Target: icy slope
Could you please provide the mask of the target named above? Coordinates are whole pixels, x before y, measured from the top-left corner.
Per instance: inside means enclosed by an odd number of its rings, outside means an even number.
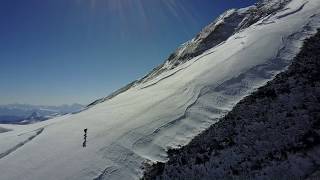
[[[188,143],[190,139],[213,123],[227,112],[241,99],[272,78],[279,72],[285,69],[295,55],[299,51],[303,40],[315,33],[315,29],[319,26],[320,4],[319,0],[292,0],[282,11],[278,11],[231,36],[224,42],[210,49],[204,53],[170,70],[164,72],[145,82],[139,83],[134,86],[128,86],[127,90],[78,114],[64,116],[36,124],[21,126],[0,125],[0,127],[13,130],[0,134],[0,180],[24,179],[28,180],[41,179],[137,179],[141,174],[141,165],[144,160],[161,161],[166,161],[166,150],[171,147],[176,147]],[[84,128],[88,128],[87,147],[82,148]]]
[[[88,108],[96,104],[106,101],[131,88],[132,87],[151,80],[166,72],[177,68],[192,59],[202,54],[206,51],[218,45],[228,39],[232,35],[246,28],[255,23],[261,19],[282,10],[285,5],[292,0],[261,0],[261,2],[249,7],[240,9],[231,9],[220,15],[215,21],[211,23],[202,30],[196,37],[189,41],[183,44],[174,52],[168,57],[164,63],[155,68],[141,79],[136,80],[122,88],[116,91],[107,97],[102,98],[97,100],[89,105]]]
[[[140,80],[139,80],[133,84],[143,83],[152,79],[162,73],[166,71],[171,70],[195,57],[199,55],[228,39],[232,35],[248,27],[261,19],[277,12],[281,10],[290,0],[264,0],[254,5],[246,8],[238,9],[231,9],[227,11],[221,15],[213,22],[204,28],[196,37],[189,41],[183,44],[173,53],[169,56],[165,63],[159,66],[152,71]]]
[[[320,30],[316,35],[306,41],[301,51],[296,57],[288,70],[277,75],[275,79],[269,82],[252,94],[241,100],[225,117],[195,138],[187,145],[177,150],[170,150],[169,155],[169,161],[164,164],[160,163],[148,170],[145,179],[157,179],[165,180],[175,179],[192,180],[199,179],[203,180],[222,179],[275,179],[279,180],[294,179],[319,179],[320,161],[320,50]]]

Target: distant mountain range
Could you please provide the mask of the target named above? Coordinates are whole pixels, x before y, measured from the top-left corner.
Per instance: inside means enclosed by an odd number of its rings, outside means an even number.
[[[54,117],[70,113],[73,113],[81,110],[84,106],[80,104],[65,105],[57,106],[43,106],[39,105],[19,104],[10,104],[8,105],[0,105],[0,123],[3,124],[27,124],[35,122],[43,121],[51,118]]]

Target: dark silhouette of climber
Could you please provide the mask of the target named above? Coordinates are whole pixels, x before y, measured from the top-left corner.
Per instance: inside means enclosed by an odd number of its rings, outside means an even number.
[[[84,129],[84,138],[83,147],[86,147],[87,139],[87,129],[88,128]]]

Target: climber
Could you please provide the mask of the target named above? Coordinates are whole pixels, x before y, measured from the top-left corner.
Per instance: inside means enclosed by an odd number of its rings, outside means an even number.
[[[87,137],[87,129],[88,128],[84,129],[84,138],[83,147],[86,147]]]

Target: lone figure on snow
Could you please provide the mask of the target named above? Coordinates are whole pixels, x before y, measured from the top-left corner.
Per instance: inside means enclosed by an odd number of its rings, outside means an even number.
[[[84,129],[84,138],[83,147],[86,147],[87,137],[87,129],[88,128]]]

